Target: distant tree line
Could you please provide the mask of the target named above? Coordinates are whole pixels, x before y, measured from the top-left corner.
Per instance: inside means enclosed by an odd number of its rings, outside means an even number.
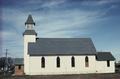
[[[13,59],[11,57],[5,58],[7,57],[1,57],[0,60],[0,74],[9,74],[7,73],[12,74],[13,74],[15,70],[15,65]]]
[[[116,64],[115,62],[115,69],[116,73],[120,73],[120,62],[119,60]]]

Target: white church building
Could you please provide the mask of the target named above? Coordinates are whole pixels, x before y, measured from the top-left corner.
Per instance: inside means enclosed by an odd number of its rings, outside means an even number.
[[[114,73],[115,71],[115,59],[111,53],[109,52],[97,52],[95,47],[91,39],[92,38],[39,38],[38,39],[37,34],[34,29],[35,23],[33,20],[31,15],[29,15],[27,20],[25,23],[26,28],[24,34],[23,32],[24,40],[24,73],[27,75],[53,75],[72,74],[79,74],[98,73]]]

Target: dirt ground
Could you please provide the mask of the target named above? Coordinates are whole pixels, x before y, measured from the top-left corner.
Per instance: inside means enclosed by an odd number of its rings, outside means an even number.
[[[44,76],[13,76],[9,77],[11,76],[5,77],[1,76],[0,79],[120,79],[120,73],[116,73],[114,74],[87,74],[73,75],[58,75]]]

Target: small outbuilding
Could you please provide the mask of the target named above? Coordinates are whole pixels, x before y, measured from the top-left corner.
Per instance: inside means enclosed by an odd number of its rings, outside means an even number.
[[[24,65],[23,60],[24,62],[23,58],[15,58],[14,60],[15,66],[15,70],[14,75],[24,75]]]

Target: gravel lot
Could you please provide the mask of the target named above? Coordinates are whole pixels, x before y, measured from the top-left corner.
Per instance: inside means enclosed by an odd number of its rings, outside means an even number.
[[[120,73],[117,73],[113,74],[87,74],[73,75],[59,75],[45,76],[11,76],[13,77],[7,76],[9,77],[4,77],[0,76],[0,79],[120,79]]]

